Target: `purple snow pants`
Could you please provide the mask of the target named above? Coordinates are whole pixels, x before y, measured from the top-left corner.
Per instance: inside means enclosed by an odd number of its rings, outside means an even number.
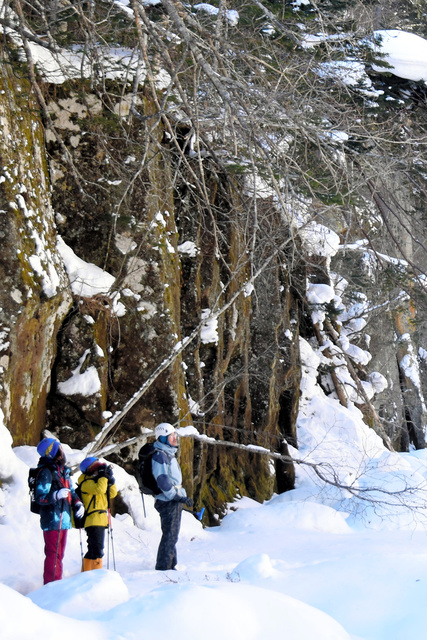
[[[63,530],[49,530],[43,532],[45,544],[45,558],[43,580],[44,578],[44,584],[54,581],[62,579],[63,565],[63,560],[67,537],[67,529]]]

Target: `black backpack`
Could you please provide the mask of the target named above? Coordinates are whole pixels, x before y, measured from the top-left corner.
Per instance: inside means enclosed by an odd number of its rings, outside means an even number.
[[[35,488],[38,475],[42,468],[43,467],[37,467],[35,468],[30,468],[28,478],[28,484],[30,496],[30,508],[31,512],[36,514],[40,514],[42,507],[35,500]]]
[[[36,502],[35,497],[35,489],[37,482],[37,478],[40,472],[47,466],[49,467],[49,465],[41,466],[29,469],[28,480],[28,484],[30,496],[30,510],[32,513],[39,514],[44,507]],[[57,483],[54,483],[56,487]]]
[[[152,457],[156,450],[150,442],[141,447],[138,458],[137,471],[137,478],[140,489],[143,494],[155,496],[160,494],[161,492],[153,475],[152,470]]]

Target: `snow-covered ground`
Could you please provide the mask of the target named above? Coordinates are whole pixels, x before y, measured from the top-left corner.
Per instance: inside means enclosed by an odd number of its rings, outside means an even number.
[[[210,639],[239,640],[274,638],[279,631],[292,640],[357,640],[423,640],[425,636],[424,602],[427,597],[427,556],[425,531],[413,531],[408,525],[392,530],[365,528],[368,523],[363,517],[348,525],[345,514],[314,500],[302,499],[303,488],[273,498],[263,505],[246,498],[236,503],[219,528],[205,529],[190,514],[184,514],[177,572],[156,572],[153,568],[160,534],[159,523],[150,498],[146,499],[147,516],[142,529],[135,527],[129,516],[115,517],[109,547],[109,569],[80,573],[81,554],[79,532],[71,531],[66,553],[64,581],[42,586],[43,540],[37,516],[29,513],[25,488],[26,464],[17,459],[14,486],[6,490],[5,514],[0,527],[0,625],[3,640],[31,640],[39,634],[46,640],[75,638],[80,634],[95,640],[128,640],[147,637],[182,640]],[[36,457],[30,448],[16,449],[20,458]],[[128,479],[118,473],[118,482],[123,488]]]
[[[234,502],[219,527],[205,528],[190,514],[184,513],[178,549],[178,571],[158,572],[153,569],[161,530],[152,498],[145,497],[146,518],[135,480],[116,465],[115,474],[118,486],[132,513],[114,517],[102,570],[80,573],[81,555],[86,549],[85,533],[71,530],[65,558],[65,577],[62,581],[42,586],[43,542],[38,516],[30,513],[27,486],[28,467],[38,462],[35,447],[12,447],[11,436],[0,420],[0,551],[0,627],[2,640],[31,640],[39,635],[45,640],[89,637],[93,640],[133,640],[145,638],[184,640],[266,640],[280,635],[295,640],[424,640],[427,591],[427,543],[424,520],[427,452],[389,453],[374,432],[365,426],[356,407],[343,408],[333,397],[326,397],[315,383],[319,359],[304,340],[301,345],[303,366],[302,397],[298,427],[300,448],[291,452],[299,461],[296,488],[261,505],[246,497]],[[313,472],[311,463],[322,464],[318,471],[327,476],[333,466],[337,482],[350,488],[337,488],[326,483]],[[65,447],[69,464],[76,466],[84,454]]]

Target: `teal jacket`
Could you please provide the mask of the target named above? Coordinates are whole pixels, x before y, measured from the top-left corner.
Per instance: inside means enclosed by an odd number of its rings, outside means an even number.
[[[71,513],[72,507],[80,500],[73,489],[70,474],[70,469],[64,465],[59,465],[55,462],[44,457],[41,457],[38,464],[40,471],[37,476],[34,494],[36,502],[42,507],[40,513],[40,525],[43,531],[51,530],[68,529],[72,527]],[[57,501],[54,500],[54,492],[64,487],[70,488],[69,500],[65,499]]]

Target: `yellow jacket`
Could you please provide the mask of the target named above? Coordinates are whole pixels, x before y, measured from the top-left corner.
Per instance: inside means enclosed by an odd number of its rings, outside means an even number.
[[[81,474],[78,480],[78,484],[81,488],[81,493],[86,512],[85,528],[91,526],[95,526],[108,527],[108,506],[107,493],[108,481],[106,477],[95,478],[91,475]],[[117,489],[114,483],[109,489],[110,499],[114,498],[117,494]]]

